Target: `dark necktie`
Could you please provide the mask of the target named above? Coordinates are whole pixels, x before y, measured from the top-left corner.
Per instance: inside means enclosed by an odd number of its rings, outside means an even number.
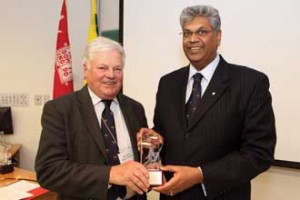
[[[190,120],[197,107],[197,105],[199,101],[201,98],[201,84],[202,74],[198,73],[197,73],[193,75],[194,82],[193,85],[192,92],[188,101],[186,105],[186,120],[188,124]]]
[[[109,164],[112,165],[116,165],[120,164],[120,161],[118,157],[119,150],[117,142],[116,132],[114,118],[113,113],[110,109],[110,107],[112,100],[102,100],[103,104],[104,103],[105,107],[102,113],[101,124],[101,129],[102,133],[103,133],[107,156],[109,160]],[[124,198],[126,194],[126,188],[123,186],[112,185],[109,189],[107,199],[110,200],[114,200],[118,198],[116,197]]]

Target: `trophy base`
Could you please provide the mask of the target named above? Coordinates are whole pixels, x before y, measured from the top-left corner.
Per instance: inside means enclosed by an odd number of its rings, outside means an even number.
[[[162,171],[156,169],[152,170],[149,170],[148,168],[149,178],[149,184],[152,186],[157,186],[162,185],[162,179],[163,181],[162,175]]]

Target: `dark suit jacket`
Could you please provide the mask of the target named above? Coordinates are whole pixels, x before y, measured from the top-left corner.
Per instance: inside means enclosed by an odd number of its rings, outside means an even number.
[[[268,169],[272,163],[276,139],[274,118],[269,90],[269,82],[267,76],[255,70],[246,67],[229,64],[222,58],[201,100],[189,126],[186,125],[185,116],[185,104],[186,88],[188,79],[189,67],[184,67],[162,77],[158,87],[154,120],[154,129],[162,134],[165,140],[162,156],[163,164],[195,166],[201,166],[204,177],[204,181],[209,199],[244,200],[250,199],[250,180],[260,173]],[[201,185],[197,185],[177,195],[181,200],[204,199]],[[161,199],[172,199],[166,196],[161,195]]]
[[[35,166],[38,181],[42,187],[54,191],[58,193],[58,199],[68,200],[83,199],[91,199],[106,200],[110,167],[108,164],[108,159],[105,152],[105,147],[103,139],[91,99],[86,86],[81,90],[49,102],[45,104],[42,116],[42,132],[38,151]],[[118,98],[122,112],[124,116],[134,152],[135,159],[138,160],[136,134],[141,127],[147,127],[147,123],[143,106],[139,103],[124,95],[120,94]]]

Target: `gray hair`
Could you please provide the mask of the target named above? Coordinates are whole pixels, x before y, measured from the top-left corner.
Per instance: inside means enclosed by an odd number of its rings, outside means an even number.
[[[122,46],[117,42],[108,38],[100,36],[91,41],[86,47],[84,51],[82,63],[88,66],[89,66],[89,62],[94,58],[95,53],[98,53],[102,51],[109,51],[111,50],[116,51],[120,53],[122,57],[122,64],[124,67],[125,61],[125,52]]]
[[[211,6],[205,5],[197,5],[193,6],[187,7],[181,12],[180,19],[180,23],[183,30],[183,28],[185,23],[192,20],[196,17],[207,17],[212,27],[215,31],[217,31],[221,30],[221,21],[220,16],[218,10]]]

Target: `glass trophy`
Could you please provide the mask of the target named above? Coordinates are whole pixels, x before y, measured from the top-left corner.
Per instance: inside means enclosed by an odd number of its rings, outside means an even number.
[[[160,169],[161,164],[160,157],[160,153],[162,146],[158,136],[148,134],[144,134],[141,139],[141,143],[140,141],[141,146],[140,150],[141,156],[140,155],[141,162],[146,168],[148,170],[149,174],[149,182],[151,186],[155,186],[162,185],[162,172]]]

